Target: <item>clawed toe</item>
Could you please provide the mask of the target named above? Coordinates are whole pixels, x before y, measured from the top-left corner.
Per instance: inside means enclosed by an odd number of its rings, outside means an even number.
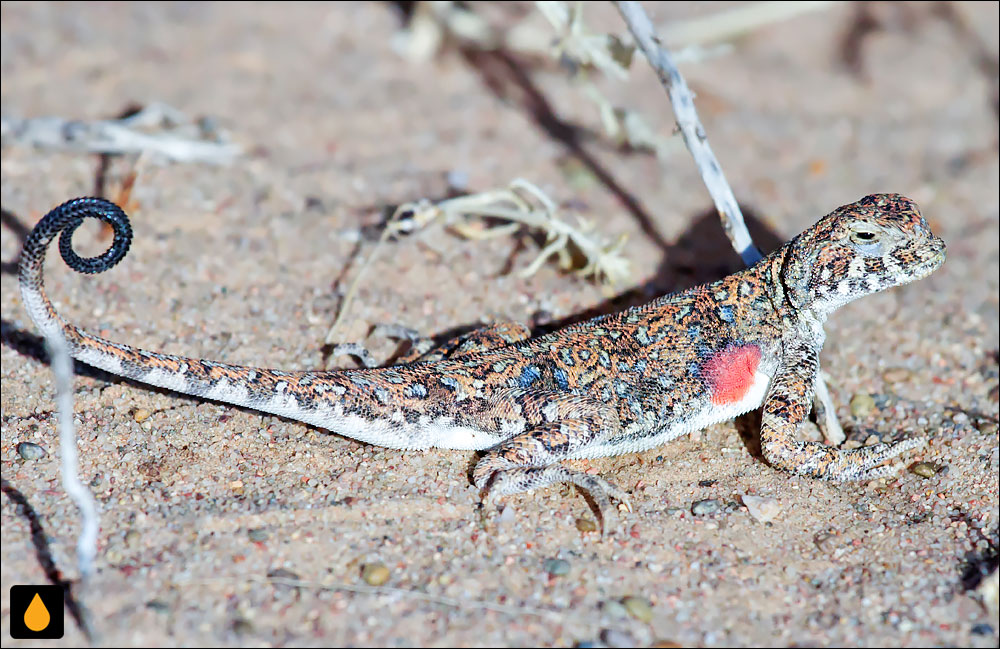
[[[613,500],[620,502],[629,513],[633,511],[629,495],[621,488],[597,476],[567,469],[559,464],[542,469],[534,468],[515,468],[496,471],[488,476],[485,471],[475,472],[474,482],[480,489],[480,495],[484,508],[501,496],[525,491],[560,482],[566,482],[576,485],[589,496],[596,508],[602,523],[602,536],[614,532],[618,527],[619,515],[618,508],[613,504]]]
[[[924,446],[927,442],[927,438],[915,438],[890,444],[881,444],[865,449],[873,453],[866,463],[865,469],[859,479],[871,480],[896,474],[904,468],[905,463],[897,459],[899,455],[907,451]]]

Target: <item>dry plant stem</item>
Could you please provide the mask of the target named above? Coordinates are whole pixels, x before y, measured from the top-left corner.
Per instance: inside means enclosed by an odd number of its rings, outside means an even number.
[[[692,94],[668,52],[654,32],[652,24],[640,4],[633,1],[620,1],[615,3],[645,56],[658,75],[670,98],[683,138],[697,165],[721,218],[723,227],[734,248],[748,267],[762,259],[761,252],[753,243],[746,226],[739,206],[717,160],[708,143],[707,135],[697,115]],[[847,438],[836,416],[836,410],[828,389],[820,373],[815,381],[815,398],[821,405],[824,417],[819,423],[827,443],[839,445]]]
[[[70,357],[67,344],[61,332],[46,333],[46,339],[51,359],[51,365],[55,377],[60,444],[61,475],[64,489],[80,510],[81,528],[77,543],[77,557],[81,586],[85,586],[94,569],[94,561],[97,552],[96,545],[99,528],[98,516],[95,502],[90,492],[79,478],[77,441],[73,420],[72,361]],[[93,639],[93,628],[82,596],[82,592],[77,592],[76,598],[80,606],[80,618],[83,623],[83,630],[89,639]]]
[[[839,3],[831,0],[812,0],[806,1],[774,0],[753,3],[687,20],[673,22],[660,28],[664,40],[671,43],[673,47],[683,47],[694,44],[701,45],[732,38],[766,25],[786,20],[805,13],[825,10]]]
[[[614,2],[639,46],[667,91],[683,138],[697,165],[722,220],[723,227],[733,246],[748,267],[763,257],[754,244],[745,225],[741,211],[730,187],[708,142],[706,133],[696,113],[692,94],[668,52],[661,44],[646,13],[638,2],[630,1]]]
[[[3,144],[17,143],[42,149],[103,154],[152,153],[174,162],[204,162],[214,164],[227,164],[243,152],[236,144],[197,140],[170,132],[151,134],[137,131],[136,126],[145,126],[150,119],[141,112],[129,118],[117,120],[80,121],[54,117],[23,119],[3,118],[0,122]],[[162,108],[156,108],[154,117],[162,114]]]
[[[393,234],[398,232],[397,224],[402,213],[402,209],[397,209],[390,219],[370,254],[358,271],[354,279],[350,285],[340,305],[336,319],[329,329],[324,340],[325,345],[331,344],[336,338],[345,316],[353,301],[362,278],[386,240]],[[326,360],[325,367],[328,369],[334,358],[341,354],[348,354],[359,355],[355,348],[344,348],[338,345]],[[364,361],[363,357],[359,356]]]

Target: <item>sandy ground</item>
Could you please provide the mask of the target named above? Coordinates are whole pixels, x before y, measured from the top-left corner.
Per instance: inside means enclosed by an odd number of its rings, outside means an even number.
[[[831,318],[822,360],[853,443],[928,433],[932,444],[909,458],[947,467],[929,479],[910,472],[868,484],[828,484],[779,474],[751,456],[732,422],[645,453],[593,461],[589,466],[632,492],[637,511],[624,517],[622,533],[604,540],[585,530],[595,515],[575,490],[552,488],[508,500],[503,515],[484,530],[468,475],[474,454],[451,451],[408,453],[376,448],[294,422],[152,389],[93,371],[75,380],[81,473],[100,503],[101,526],[96,577],[83,594],[103,642],[112,645],[601,645],[997,645],[998,622],[970,589],[998,560],[998,240],[997,3],[938,9],[933,5],[874,6],[867,18],[845,5],[756,30],[738,39],[730,55],[684,66],[714,148],[762,243],[771,248],[839,205],[880,190],[913,197],[948,245],[948,263],[926,280],[851,304]],[[524,176],[594,220],[608,237],[626,233],[633,272],[625,302],[692,285],[738,268],[687,152],[678,144],[665,159],[620,151],[602,135],[596,110],[553,64],[506,54],[463,54],[451,47],[427,64],[405,61],[389,47],[401,19],[391,5],[2,4],[2,112],[5,117],[109,118],[131,105],[163,101],[193,116],[210,116],[251,153],[228,166],[150,164],[133,191],[135,243],[124,264],[98,277],[79,277],[51,255],[47,287],[64,316],[112,339],[172,353],[288,369],[320,368],[323,338],[386,205],[448,194],[448,174],[467,177],[470,190],[485,190]],[[18,297],[15,265],[22,233],[54,204],[95,191],[96,157],[4,146],[2,174],[2,620],[3,646],[34,644],[9,639],[9,585],[77,577],[74,552],[79,517],[59,482],[51,372]],[[531,238],[470,242],[439,230],[390,244],[365,278],[344,339],[363,340],[374,323],[398,323],[429,333],[501,318],[541,323],[612,307],[601,287],[548,265],[526,281],[515,274],[534,258]],[[628,82],[600,81],[608,96],[643,113],[664,135],[673,127],[665,95],[642,60]],[[740,503],[743,494],[776,498],[778,516],[762,525]],[[651,9],[664,23],[725,8],[678,3]],[[587,16],[594,29],[623,30],[614,10],[599,5]],[[527,6],[491,13],[499,25],[540,20]],[[84,228],[77,238],[83,251],[99,251],[98,230]],[[16,449],[20,442],[38,443],[49,455],[25,461]],[[69,618],[63,645],[87,644],[78,626]],[[107,170],[110,193],[129,165],[118,159]],[[716,513],[695,516],[692,505],[716,499]],[[371,350],[384,359],[394,347],[372,337]],[[873,397],[867,412],[848,405],[859,394]]]

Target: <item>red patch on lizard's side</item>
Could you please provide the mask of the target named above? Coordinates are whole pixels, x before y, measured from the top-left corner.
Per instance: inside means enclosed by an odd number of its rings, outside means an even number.
[[[754,376],[762,355],[760,348],[756,345],[733,345],[717,352],[703,363],[701,370],[702,375],[712,390],[711,402],[716,405],[724,405],[740,401],[754,383]]]

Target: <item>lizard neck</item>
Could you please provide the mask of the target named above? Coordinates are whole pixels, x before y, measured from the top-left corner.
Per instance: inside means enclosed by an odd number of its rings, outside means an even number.
[[[786,325],[787,330],[800,332],[818,345],[822,345],[825,338],[824,325],[832,309],[825,308],[825,303],[816,299],[809,280],[810,269],[799,261],[794,249],[794,239],[770,255],[762,264],[766,264],[763,270],[768,276],[775,308]]]

